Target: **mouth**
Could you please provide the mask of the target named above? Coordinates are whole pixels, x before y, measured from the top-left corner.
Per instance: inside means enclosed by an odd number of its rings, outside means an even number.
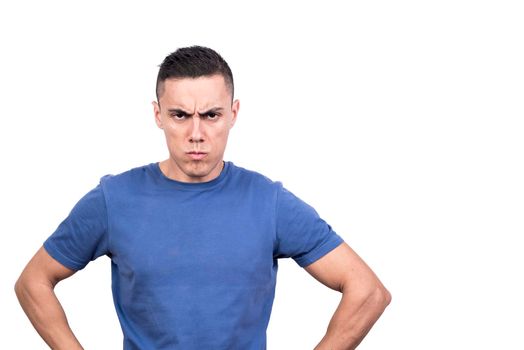
[[[207,156],[207,153],[205,152],[195,151],[191,151],[186,153],[191,159],[196,160],[200,160]]]

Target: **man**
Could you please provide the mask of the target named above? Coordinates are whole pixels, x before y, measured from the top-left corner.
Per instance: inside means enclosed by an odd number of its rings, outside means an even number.
[[[168,159],[134,168],[120,174],[102,176],[99,184],[82,198],[29,262],[16,283],[15,290],[23,309],[42,338],[53,349],[83,349],[67,323],[65,314],[53,290],[58,282],[72,275],[97,257],[105,255],[111,258],[113,297],[124,335],[124,349],[266,349],[266,331],[273,302],[279,258],[290,257],[321,283],[344,294],[318,349],[355,349],[390,302],[390,295],[372,271],[311,207],[284,188],[282,184],[223,160],[229,132],[236,122],[240,102],[233,99],[234,88],[231,70],[221,56],[211,49],[197,46],[179,49],[165,58],[159,69],[156,89],[157,101],[153,102],[155,122],[164,131],[169,153]]]

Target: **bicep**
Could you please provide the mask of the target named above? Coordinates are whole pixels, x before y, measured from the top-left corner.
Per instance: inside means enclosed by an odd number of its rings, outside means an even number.
[[[76,271],[64,266],[56,260],[47,252],[43,246],[36,252],[36,253],[29,262],[22,273],[22,277],[27,279],[29,281],[48,283],[53,287],[60,281],[73,275]]]
[[[371,269],[347,243],[344,242],[319,259],[304,268],[307,272],[320,282],[330,288],[341,292],[346,288],[361,289],[373,287],[381,284],[377,277]]]

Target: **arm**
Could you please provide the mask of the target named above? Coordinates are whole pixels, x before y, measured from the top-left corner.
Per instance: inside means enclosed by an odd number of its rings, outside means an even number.
[[[334,314],[329,323],[326,334],[314,350],[351,350],[356,348],[383,312],[391,300],[391,296],[373,272],[366,264],[346,243],[343,243],[315,262],[305,267],[306,271],[319,281],[328,287],[342,293],[342,298]]]
[[[73,275],[75,271],[65,267],[50,256],[42,246],[27,265],[20,276],[15,285],[15,292],[24,311],[39,334],[51,349],[63,349],[72,350],[83,349],[70,328],[64,311],[54,292],[55,285],[60,281]]]

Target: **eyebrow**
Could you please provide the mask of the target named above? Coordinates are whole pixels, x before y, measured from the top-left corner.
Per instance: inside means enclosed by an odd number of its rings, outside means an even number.
[[[225,109],[221,107],[214,107],[210,109],[201,113],[200,112],[198,113],[200,116],[204,116],[209,114],[212,113],[216,113],[221,112]],[[188,112],[180,108],[172,108],[167,110],[170,113],[176,113],[186,115],[193,115]]]
[[[214,107],[202,113],[199,112],[198,114],[201,116],[204,116],[209,114],[212,113],[216,114],[223,111],[223,108],[221,107]]]
[[[190,115],[190,113],[180,108],[171,108],[169,110],[168,108],[168,112],[171,114],[174,113],[186,115]]]

